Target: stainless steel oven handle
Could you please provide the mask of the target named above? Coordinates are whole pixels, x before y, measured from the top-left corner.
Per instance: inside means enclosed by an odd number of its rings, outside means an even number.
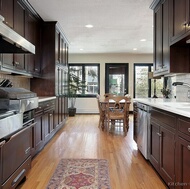
[[[25,174],[26,170],[27,169],[23,169],[18,175],[12,182],[11,184],[13,187],[24,174]]]

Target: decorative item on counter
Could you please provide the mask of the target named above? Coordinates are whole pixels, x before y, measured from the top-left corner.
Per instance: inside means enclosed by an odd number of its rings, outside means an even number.
[[[169,98],[170,93],[171,95],[171,90],[169,89],[164,88],[162,89],[161,90],[162,93],[164,98]]]

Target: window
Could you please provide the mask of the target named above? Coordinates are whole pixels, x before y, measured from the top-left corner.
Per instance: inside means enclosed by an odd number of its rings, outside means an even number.
[[[163,78],[154,80],[155,79],[149,79],[148,77],[148,73],[153,71],[153,64],[134,64],[134,98],[143,98],[152,97],[155,95],[154,92],[154,85],[156,88],[156,96],[158,97],[162,97],[161,89],[163,88]]]
[[[100,92],[99,80],[100,76],[100,64],[69,64],[69,73],[76,75],[80,80],[83,85],[82,89],[77,91],[77,96],[80,97],[95,97],[97,93],[98,95]]]

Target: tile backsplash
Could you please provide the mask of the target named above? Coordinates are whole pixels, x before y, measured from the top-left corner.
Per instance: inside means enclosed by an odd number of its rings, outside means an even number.
[[[25,77],[21,76],[14,76],[10,75],[0,74],[0,82],[4,79],[8,79],[12,82],[13,86],[13,87],[20,88],[24,88],[30,90],[30,78]]]
[[[184,82],[190,85],[190,74],[180,74],[178,75],[173,76],[169,77],[168,78],[168,88],[170,88],[172,92],[171,93],[170,98],[176,98],[177,101],[186,101],[190,102],[190,98],[188,98],[187,94],[190,89],[189,87],[181,85],[179,86],[172,86],[172,83],[175,82]]]

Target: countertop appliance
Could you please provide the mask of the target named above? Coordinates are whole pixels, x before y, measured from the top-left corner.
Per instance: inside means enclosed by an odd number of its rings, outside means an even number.
[[[31,164],[31,159],[32,137],[32,129],[35,124],[34,119],[34,109],[38,107],[38,97],[37,99],[36,94],[28,90],[20,88],[13,88],[5,87],[7,88],[0,87],[0,154],[0,163],[1,167],[0,172],[0,178],[1,184],[0,188],[8,188],[6,189],[16,188],[19,183],[26,177],[26,174],[30,168]]]
[[[137,102],[137,146],[140,151],[145,158],[145,159],[149,159],[149,145],[148,147],[149,142],[150,130],[149,131],[150,123],[150,115],[151,107],[147,105]]]

